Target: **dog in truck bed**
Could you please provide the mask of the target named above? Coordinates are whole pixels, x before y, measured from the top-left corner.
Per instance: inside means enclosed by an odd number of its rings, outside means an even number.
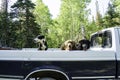
[[[85,51],[89,49],[90,47],[90,41],[86,39],[83,39],[78,42],[76,42],[72,40],[66,40],[61,46],[61,50],[84,50]]]
[[[90,47],[90,41],[86,39],[84,39],[80,40],[77,44],[76,48],[78,49],[76,50],[85,50],[85,51],[89,49]]]
[[[38,44],[39,45],[38,50],[47,50],[48,48],[47,42],[45,38],[46,37],[42,35],[38,35],[34,40],[34,42]]]
[[[61,46],[61,50],[76,50],[76,45],[75,41],[71,40],[66,40]]]

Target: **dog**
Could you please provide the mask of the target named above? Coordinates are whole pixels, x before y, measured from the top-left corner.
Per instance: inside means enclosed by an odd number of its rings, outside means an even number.
[[[76,50],[76,45],[75,41],[71,40],[68,40],[64,42],[61,46],[61,50]]]
[[[47,42],[45,38],[46,37],[42,35],[38,35],[34,40],[35,43],[38,43],[39,47],[38,46],[38,50],[47,50],[48,48]]]
[[[90,41],[86,39],[84,39],[80,40],[77,44],[76,48],[78,49],[76,50],[85,50],[85,51],[89,49],[90,47]]]

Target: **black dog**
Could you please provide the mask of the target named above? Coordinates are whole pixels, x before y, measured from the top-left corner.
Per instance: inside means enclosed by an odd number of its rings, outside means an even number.
[[[42,35],[38,35],[34,40],[36,44],[37,42],[39,46],[38,49],[39,50],[47,50],[48,48],[47,42],[45,38],[46,37]]]
[[[78,50],[85,50],[85,51],[89,49],[90,47],[90,41],[86,39],[83,39],[79,41],[76,47],[77,47]]]

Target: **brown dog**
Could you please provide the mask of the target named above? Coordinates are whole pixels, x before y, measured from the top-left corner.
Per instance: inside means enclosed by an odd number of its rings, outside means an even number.
[[[69,40],[68,40],[64,42],[61,47],[61,50],[76,50],[76,45],[75,41]]]

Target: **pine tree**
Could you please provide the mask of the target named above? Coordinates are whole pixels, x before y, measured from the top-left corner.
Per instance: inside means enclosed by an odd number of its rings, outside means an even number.
[[[33,14],[33,11],[35,4],[32,3],[31,0],[17,0],[17,2],[12,6],[10,7],[12,8],[18,12],[17,16],[15,17],[19,20],[18,25],[19,23],[18,27],[19,25],[17,32],[16,30],[17,38],[16,44],[20,47],[34,47],[35,45],[34,44],[36,43],[33,42],[33,38],[37,36],[39,34],[39,30],[40,28],[36,22],[35,23],[35,18]]]
[[[3,34],[0,34],[1,40],[0,38],[0,43],[1,45],[0,46],[9,46],[9,35],[8,37],[9,33],[8,18],[8,9],[7,11],[8,7],[8,0],[1,0],[0,14],[0,32]]]

